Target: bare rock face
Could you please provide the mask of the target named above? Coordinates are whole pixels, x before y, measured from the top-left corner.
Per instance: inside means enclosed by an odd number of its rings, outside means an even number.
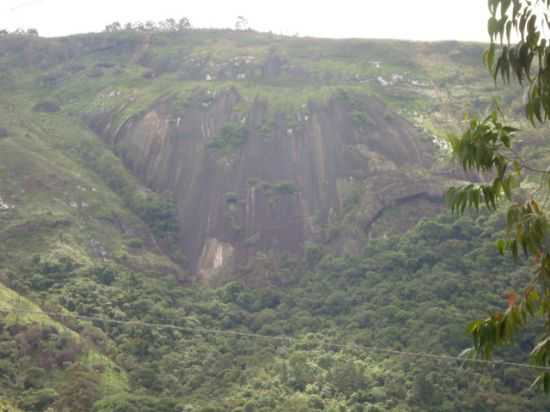
[[[366,231],[383,208],[423,196],[438,199],[437,187],[427,180],[410,178],[412,171],[428,169],[432,163],[432,143],[407,121],[392,111],[378,98],[367,96],[335,96],[325,104],[311,103],[299,113],[271,113],[268,104],[259,100],[250,105],[246,113],[235,109],[243,101],[238,92],[233,89],[214,95],[205,91],[197,92],[185,107],[175,107],[170,100],[160,101],[144,114],[129,121],[117,130],[111,130],[109,114],[104,114],[89,119],[91,126],[109,142],[131,170],[154,190],[173,192],[176,197],[183,249],[197,274],[207,279],[219,273],[224,267],[243,264],[259,251],[274,250],[284,253],[301,253],[305,241],[314,237],[319,224],[327,223],[332,215],[342,208],[342,182],[359,181],[372,188],[372,199],[366,203],[369,207]]]
[[[225,269],[232,266],[234,251],[234,247],[229,243],[221,242],[214,238],[210,238],[206,240],[203,248],[202,253],[199,259],[197,269],[197,274],[202,280],[207,281],[211,278],[215,277],[221,273]]]

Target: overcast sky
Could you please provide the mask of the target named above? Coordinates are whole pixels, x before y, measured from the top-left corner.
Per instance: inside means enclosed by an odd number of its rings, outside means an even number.
[[[246,16],[252,29],[292,35],[340,38],[387,38],[421,40],[462,40],[487,41],[487,0],[235,0],[0,0],[0,29],[37,28],[42,36],[57,36],[102,30],[105,25],[114,21],[131,22],[151,20],[155,21],[186,16],[195,27],[233,27],[238,15]]]

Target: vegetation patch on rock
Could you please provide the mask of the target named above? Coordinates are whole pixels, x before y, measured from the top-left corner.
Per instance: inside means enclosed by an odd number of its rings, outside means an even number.
[[[221,129],[220,136],[213,140],[208,146],[210,149],[222,152],[223,153],[232,153],[236,151],[246,143],[248,139],[248,130],[245,126],[237,122],[229,122]]]
[[[51,101],[44,101],[38,103],[33,107],[33,111],[37,112],[46,113],[55,113],[60,111],[61,110],[60,106],[56,103]]]

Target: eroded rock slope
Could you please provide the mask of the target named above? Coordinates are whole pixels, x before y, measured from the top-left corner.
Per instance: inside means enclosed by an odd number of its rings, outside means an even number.
[[[321,225],[329,222],[332,215],[341,209],[346,185],[357,180],[373,185],[371,215],[371,224],[387,205],[416,200],[423,195],[438,198],[429,179],[410,180],[418,170],[429,170],[432,164],[433,143],[409,122],[388,108],[380,99],[366,95],[337,94],[324,104],[311,102],[296,113],[271,112],[268,102],[257,99],[242,111],[243,99],[235,88],[214,94],[199,90],[183,107],[178,107],[169,97],[161,99],[139,116],[132,118],[121,127],[113,129],[108,112],[91,119],[92,128],[111,144],[133,172],[154,190],[172,192],[176,199],[183,248],[194,270],[206,278],[228,264],[241,264],[258,251],[273,250],[292,253],[300,253],[306,240],[314,239]]]

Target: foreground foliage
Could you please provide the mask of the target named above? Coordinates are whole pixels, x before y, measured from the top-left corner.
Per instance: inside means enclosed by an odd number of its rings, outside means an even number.
[[[550,392],[550,252],[548,248],[548,236],[550,232],[546,203],[550,176],[546,165],[534,164],[523,159],[514,146],[517,129],[507,125],[501,120],[502,114],[498,109],[484,120],[472,119],[469,128],[462,136],[450,139],[453,151],[465,170],[493,174],[493,182],[472,184],[449,190],[449,199],[453,210],[461,213],[468,207],[479,209],[481,202],[494,211],[503,200],[509,203],[506,218],[507,232],[506,240],[499,240],[496,246],[502,255],[508,250],[517,261],[520,254],[531,258],[533,269],[533,278],[527,282],[520,295],[510,292],[507,310],[492,313],[490,317],[475,322],[469,327],[474,339],[474,348],[479,355],[490,358],[496,346],[512,342],[518,331],[524,328],[532,317],[544,319],[545,327],[531,351],[531,359],[536,365],[549,368],[538,376],[534,384],[540,384],[546,392]],[[550,117],[550,47],[543,33],[549,25],[550,1],[489,0],[491,16],[488,26],[491,44],[484,57],[485,63],[496,82],[499,77],[508,85],[513,77],[522,85],[525,81],[529,87],[525,109],[526,116],[532,124],[545,122]],[[541,185],[535,190],[522,190],[522,182],[534,175],[541,177]],[[520,38],[517,43],[513,43],[513,34]]]

